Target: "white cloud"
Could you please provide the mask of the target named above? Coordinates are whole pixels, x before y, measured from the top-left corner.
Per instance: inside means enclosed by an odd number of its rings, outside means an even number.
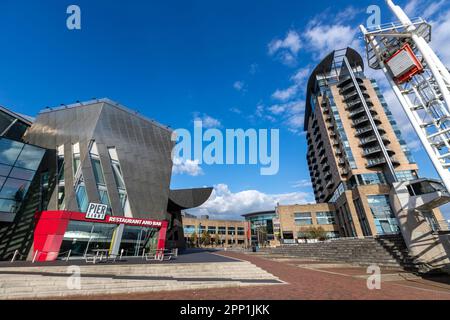
[[[292,98],[296,95],[298,91],[298,87],[297,85],[293,85],[286,89],[282,90],[278,89],[272,94],[272,98],[277,100],[284,101],[290,100]]]
[[[289,102],[281,104],[276,104],[268,107],[266,111],[272,114],[284,124],[289,131],[296,134],[300,134],[303,130],[304,120],[304,106],[305,104],[303,100],[294,100]]]
[[[201,115],[201,116],[197,114],[197,115],[194,116],[194,121],[202,121],[202,126],[205,128],[219,128],[222,126],[220,121],[206,114]]]
[[[293,188],[303,188],[310,187],[312,186],[312,182],[310,180],[306,179],[302,179],[302,180],[295,181],[292,185]]]
[[[176,174],[186,174],[192,176],[196,176],[203,175],[203,171],[199,164],[199,160],[192,160],[188,159],[186,160],[179,158],[174,158],[173,161],[173,173]]]
[[[278,203],[283,205],[298,204],[306,204],[314,201],[311,193],[301,192],[297,192],[281,194],[269,194],[256,190],[247,190],[233,193],[225,183],[216,185],[209,200],[199,208],[188,211],[194,214],[205,214],[209,215],[213,218],[224,218],[240,219],[242,214],[258,211],[270,210],[274,210],[277,204]]]
[[[304,85],[309,76],[311,72],[311,68],[308,66],[309,67],[304,67],[297,70],[295,74],[291,77],[291,80],[298,85]]]
[[[448,67],[450,66],[450,31],[449,33],[450,27],[450,8],[449,10],[442,12],[437,19],[431,22],[433,28],[432,31],[432,38],[431,45],[436,52],[442,60],[444,64]]]
[[[259,65],[256,63],[252,63],[254,64],[251,64],[249,69],[249,73],[252,75],[256,74],[259,70]]]
[[[236,107],[233,107],[228,110],[231,112],[237,114],[242,114],[242,110],[240,110],[240,109]]]
[[[308,44],[308,49],[316,53],[320,58],[334,50],[343,48],[354,45],[357,29],[349,26],[339,24],[329,25],[319,23],[317,24],[313,23],[309,25],[305,33],[305,37]]]
[[[284,39],[275,39],[271,41],[268,45],[268,51],[269,55],[273,56],[277,56],[277,58],[281,60],[283,64],[290,66],[295,65],[296,61],[297,55],[302,46],[301,40],[300,39],[300,35],[294,30],[290,30]]]
[[[429,18],[436,14],[443,7],[447,0],[434,1],[426,0],[410,0],[407,4],[403,9],[407,15],[411,18],[415,17],[420,16],[424,18]]]
[[[245,89],[245,83],[242,81],[236,81],[235,83],[234,81],[233,87],[235,90],[240,91],[244,91]]]

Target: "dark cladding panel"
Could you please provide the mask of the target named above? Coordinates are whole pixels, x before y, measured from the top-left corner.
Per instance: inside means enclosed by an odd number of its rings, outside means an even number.
[[[93,136],[96,141],[110,147],[116,147],[132,211],[134,217],[146,218],[165,219],[166,217],[172,163],[170,157],[171,150],[162,149],[161,145],[169,145],[171,133],[170,131],[139,116],[110,104],[106,103],[99,118],[99,122]],[[146,132],[159,131],[160,135],[159,140],[168,140],[161,143],[157,138],[151,139],[145,138]],[[110,158],[106,151],[100,151],[100,158]]]

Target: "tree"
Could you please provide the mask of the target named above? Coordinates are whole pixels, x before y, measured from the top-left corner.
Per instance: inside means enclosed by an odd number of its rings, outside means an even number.
[[[204,245],[209,245],[211,241],[211,237],[209,233],[205,230],[202,234],[200,240],[201,244]]]
[[[191,246],[196,247],[198,243],[198,236],[196,232],[195,232],[190,236],[190,240]]]
[[[321,241],[325,240],[327,238],[327,234],[325,230],[321,227],[311,227],[304,233],[311,239],[317,239]]]

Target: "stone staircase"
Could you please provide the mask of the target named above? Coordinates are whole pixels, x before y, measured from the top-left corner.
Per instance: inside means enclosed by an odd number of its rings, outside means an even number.
[[[413,261],[409,255],[408,250],[401,235],[383,236],[357,239],[355,238],[343,238],[325,242],[311,243],[305,244],[285,245],[275,248],[269,248],[261,249],[260,254],[265,255],[306,259],[313,261],[320,261],[335,262],[362,265],[367,265],[376,264],[380,266],[397,268],[400,267],[410,271],[417,271]]]
[[[25,299],[57,297],[105,295],[114,294],[145,293],[151,292],[164,291],[202,289],[283,284],[278,278],[251,263],[243,261],[243,262],[209,263],[149,265],[108,265],[78,266],[81,275],[79,289],[73,286],[76,282],[72,274],[66,266],[0,268],[0,299]]]

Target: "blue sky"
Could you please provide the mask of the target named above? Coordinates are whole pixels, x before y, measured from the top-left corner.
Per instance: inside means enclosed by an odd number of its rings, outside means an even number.
[[[110,98],[174,128],[193,129],[193,119],[200,118],[218,128],[255,128],[280,129],[280,172],[274,176],[261,176],[259,166],[198,166],[191,164],[179,169],[172,179],[172,188],[216,186],[212,199],[200,212],[225,217],[235,217],[247,211],[269,209],[276,203],[301,203],[313,201],[305,155],[306,143],[303,134],[304,83],[312,67],[331,50],[350,45],[361,51],[361,38],[357,26],[367,20],[366,7],[377,3],[382,9],[382,22],[390,22],[393,18],[383,1],[254,1],[158,1],[54,0],[40,1],[2,0],[0,4],[0,36],[3,44],[0,53],[0,104],[24,114],[33,115],[45,107],[104,97]],[[433,23],[434,31],[433,45],[446,63],[450,65],[450,36],[441,30],[449,30],[450,6],[447,1],[411,0],[398,2],[412,16],[423,15]],[[420,166],[422,176],[437,176],[417,141],[381,74],[369,71],[379,81]],[[71,3],[81,7],[82,29],[74,31],[66,29],[66,9]]]

